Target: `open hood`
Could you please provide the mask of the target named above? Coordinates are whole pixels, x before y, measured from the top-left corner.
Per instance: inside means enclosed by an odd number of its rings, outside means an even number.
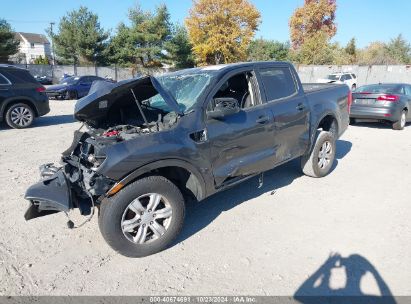
[[[88,95],[80,99],[76,104],[74,114],[75,118],[80,121],[91,121],[98,122],[106,119],[106,117],[112,106],[118,103],[124,102],[124,99],[131,100],[132,96],[131,90],[133,90],[139,102],[152,97],[159,93],[170,108],[178,114],[183,114],[173,96],[161,87],[160,83],[153,76],[146,76],[140,78],[121,81],[117,83],[113,83],[105,81],[95,81],[92,86]]]

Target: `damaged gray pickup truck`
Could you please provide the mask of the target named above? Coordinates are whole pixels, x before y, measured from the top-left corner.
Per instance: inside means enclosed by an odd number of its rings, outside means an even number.
[[[300,158],[302,171],[311,177],[322,177],[328,174],[333,166],[336,150],[336,139],[348,128],[351,93],[347,85],[323,84],[301,84],[293,65],[282,62],[255,62],[213,66],[184,70],[155,77],[148,76],[116,83],[96,82],[87,96],[79,100],[75,107],[75,118],[84,123],[81,129],[75,132],[73,143],[62,155],[60,167],[49,164],[41,166],[42,180],[28,189],[25,197],[31,203],[25,215],[26,220],[58,212],[66,212],[77,208],[89,220],[97,207],[100,232],[109,245],[121,254],[130,257],[142,257],[156,253],[166,248],[179,233],[183,225],[186,201],[193,199],[199,201],[257,175],[261,186],[263,172],[296,158]],[[75,223],[68,221],[69,227],[73,228]]]

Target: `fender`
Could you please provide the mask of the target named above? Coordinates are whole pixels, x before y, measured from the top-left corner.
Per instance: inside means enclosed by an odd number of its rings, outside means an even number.
[[[135,180],[139,177],[156,169],[160,169],[166,167],[179,167],[184,169],[191,173],[197,180],[199,187],[200,192],[196,196],[197,200],[199,201],[205,198],[207,194],[207,189],[205,181],[203,176],[197,168],[190,163],[186,161],[178,159],[164,159],[162,160],[156,161],[145,165],[135,170],[123,178],[118,182],[107,192],[107,196],[110,196],[116,193],[121,189],[129,184]]]

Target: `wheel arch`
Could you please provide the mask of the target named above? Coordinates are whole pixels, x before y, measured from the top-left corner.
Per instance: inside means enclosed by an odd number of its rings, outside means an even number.
[[[316,130],[321,129],[325,130],[323,131],[328,131],[332,133],[337,136],[338,136],[339,132],[339,127],[338,122],[334,114],[332,113],[326,113],[328,114],[324,114],[320,120],[318,122]]]
[[[192,165],[186,161],[175,159],[168,159],[166,160],[162,160],[151,163],[137,169],[126,176],[113,186],[108,192],[109,195],[113,195],[112,191],[118,184],[122,184],[119,190],[136,180],[144,177],[156,175],[162,176],[168,179],[175,184],[184,195],[189,195],[196,200],[199,201],[206,197],[206,187],[204,179],[200,172]]]
[[[335,136],[335,138],[337,138],[339,133],[339,126],[338,121],[334,113],[330,112],[326,112],[318,119],[318,123],[314,125],[312,130],[311,133],[311,142],[308,150],[307,153],[312,151],[311,150],[313,149],[316,139],[317,134],[319,129],[321,129],[325,131],[331,131]]]

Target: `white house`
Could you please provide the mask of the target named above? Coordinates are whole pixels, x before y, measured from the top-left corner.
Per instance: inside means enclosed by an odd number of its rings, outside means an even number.
[[[45,35],[32,33],[16,32],[16,37],[20,42],[19,53],[13,57],[14,61],[21,61],[18,63],[29,63],[27,64],[33,63],[35,59],[41,56],[46,57],[51,61],[52,55],[50,42]]]

